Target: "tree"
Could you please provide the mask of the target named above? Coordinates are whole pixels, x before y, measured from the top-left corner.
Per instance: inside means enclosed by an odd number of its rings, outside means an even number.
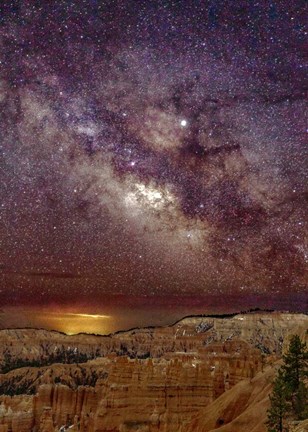
[[[287,386],[288,396],[292,403],[293,412],[298,420],[305,418],[307,413],[306,404],[308,398],[307,394],[308,390],[303,380],[308,376],[307,372],[308,366],[308,352],[306,347],[306,343],[302,342],[297,334],[291,338],[288,352],[283,357],[284,364],[281,368],[284,376],[284,380]]]
[[[271,406],[268,411],[268,417],[267,424],[269,432],[283,432],[287,431],[284,422],[285,417],[289,410],[290,404],[287,398],[287,390],[286,385],[281,368],[278,372],[278,375],[274,381],[273,385],[273,389],[272,393],[270,397]]]
[[[283,365],[279,370],[276,378],[273,383],[273,390],[270,399],[271,405],[268,411],[268,417],[267,424],[269,432],[284,432],[288,430],[285,419],[289,416],[301,420],[308,418],[308,411],[307,407],[308,395],[308,390],[305,384],[305,378],[307,377],[308,355],[306,344],[300,340],[299,336],[296,335],[291,338],[289,347],[287,352],[283,357]]]
[[[301,342],[299,335],[295,335],[291,338],[288,351],[283,357],[284,365],[282,366],[282,370],[284,374],[286,383],[287,383],[289,389],[292,394],[297,391],[300,385],[301,380],[307,376],[308,358],[308,352],[306,347],[306,343]]]
[[[293,405],[295,414],[298,420],[303,420],[308,418],[308,390],[304,383],[300,382],[299,386],[294,396],[293,401]]]

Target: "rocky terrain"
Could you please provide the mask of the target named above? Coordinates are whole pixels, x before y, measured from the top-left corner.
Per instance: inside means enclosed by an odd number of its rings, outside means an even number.
[[[252,432],[262,432],[266,430],[264,423],[269,402],[268,396],[271,390],[271,382],[283,351],[291,335],[297,333],[303,338],[307,338],[308,316],[301,314],[273,313],[240,314],[228,318],[188,317],[169,327],[136,329],[107,336],[81,335],[69,336],[60,333],[30,329],[0,330],[0,363],[2,370],[0,377],[0,432],[53,432],[57,431],[104,432],[202,432],[218,430],[222,432],[247,432],[247,424]]]

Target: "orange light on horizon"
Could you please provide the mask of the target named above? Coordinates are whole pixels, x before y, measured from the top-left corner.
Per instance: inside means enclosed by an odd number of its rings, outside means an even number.
[[[63,311],[30,309],[18,308],[7,308],[2,314],[1,328],[21,328],[25,327],[36,328],[43,328],[49,330],[59,331],[70,335],[80,333],[105,334],[111,333],[114,329],[115,317],[106,314]]]
[[[51,329],[60,331],[70,335],[80,333],[86,333],[105,334],[109,332],[109,325],[106,325],[106,320],[110,321],[111,316],[107,315],[83,313],[61,312],[50,312],[52,313],[36,314],[35,320],[42,320],[44,325]]]
[[[78,313],[67,313],[66,315],[78,317],[84,317],[96,319],[97,319],[103,318],[108,319],[112,317],[109,315],[94,314]]]

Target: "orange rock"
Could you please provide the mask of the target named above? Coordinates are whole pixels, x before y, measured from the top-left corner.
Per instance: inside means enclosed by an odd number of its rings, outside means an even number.
[[[263,432],[271,380],[275,372],[274,367],[267,365],[281,355],[284,341],[290,333],[307,328],[308,317],[301,315],[279,314],[252,314],[248,315],[238,315],[230,319],[198,318],[187,318],[169,327],[164,328],[135,330],[106,337],[80,335],[68,336],[54,332],[24,330],[5,331],[5,337],[0,331],[0,336],[10,350],[12,356],[23,355],[36,360],[40,355],[47,356],[58,346],[92,354],[98,350],[107,355],[81,364],[63,364],[55,363],[48,366],[18,368],[0,376],[0,387],[12,391],[33,391],[36,395],[0,396],[0,432],[56,432],[63,426],[74,432],[127,432],[133,430],[141,432],[211,432],[218,429],[222,432],[243,432],[254,427],[254,432]],[[126,356],[118,356],[116,350],[141,354],[149,351],[153,357],[148,359],[131,359]],[[266,361],[262,351],[269,353]],[[20,346],[15,346],[17,339]]]

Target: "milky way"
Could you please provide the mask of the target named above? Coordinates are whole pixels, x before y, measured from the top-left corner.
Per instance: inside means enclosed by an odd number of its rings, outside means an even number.
[[[250,307],[249,296],[274,299],[271,304],[278,306],[286,296],[291,307],[303,308],[307,299],[307,261],[306,212],[307,148],[305,144],[304,83],[304,2],[270,1],[69,1],[40,2],[26,0],[4,3],[0,20],[1,181],[1,270],[0,305],[90,304],[102,307],[123,295],[124,303],[142,296],[150,309],[161,298],[191,302],[211,297],[228,304],[235,295]]]

